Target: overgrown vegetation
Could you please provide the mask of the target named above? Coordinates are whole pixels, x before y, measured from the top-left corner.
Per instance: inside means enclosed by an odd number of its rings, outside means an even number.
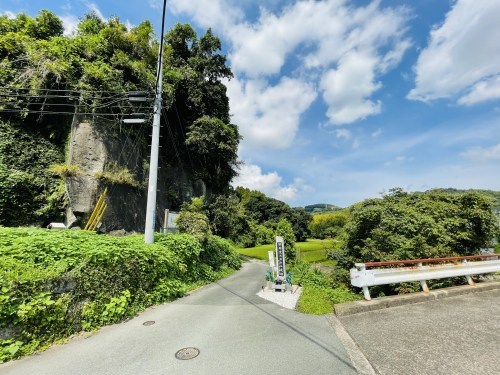
[[[100,180],[104,183],[108,185],[122,185],[129,186],[135,188],[140,188],[142,187],[140,183],[136,178],[132,172],[126,167],[120,166],[116,163],[112,163],[107,166],[103,172],[96,172],[95,177]]]
[[[29,228],[0,228],[0,338],[0,362],[28,354],[81,330],[91,330],[104,325],[114,323],[133,316],[145,307],[171,300],[182,295],[188,290],[226,275],[240,266],[239,257],[228,242],[212,235],[203,243],[194,237],[186,235],[156,236],[154,245],[144,245],[142,236],[113,237],[81,231],[52,231]]]
[[[71,164],[54,164],[49,167],[49,172],[54,174],[62,178],[63,179],[65,179],[78,176],[81,172],[80,167],[77,165]]]
[[[145,21],[129,30],[116,16],[103,21],[95,12],[87,14],[81,18],[74,35],[64,37],[62,21],[53,13],[43,10],[34,18],[21,14],[12,19],[0,15],[0,85],[3,95],[0,105],[0,162],[3,166],[3,177],[9,176],[10,185],[25,186],[16,192],[5,186],[0,187],[9,203],[1,207],[6,216],[0,223],[4,225],[46,225],[49,221],[61,221],[64,205],[63,199],[53,199],[60,186],[59,177],[68,178],[78,172],[65,164],[64,155],[72,123],[90,122],[104,140],[122,140],[126,138],[139,156],[147,157],[147,138],[151,130],[146,126],[125,126],[121,121],[123,116],[137,112],[149,112],[148,108],[132,107],[127,99],[127,91],[146,91],[150,100],[155,88],[158,39],[150,22]],[[160,160],[166,174],[175,176],[178,169],[191,182],[202,180],[209,191],[215,194],[225,194],[232,178],[236,175],[237,149],[240,138],[237,126],[230,123],[229,104],[223,79],[230,79],[232,75],[224,55],[220,54],[221,42],[209,29],[199,37],[191,26],[178,24],[164,36],[165,43],[162,115],[162,127],[169,130],[169,136],[162,138]],[[131,163],[127,155],[129,150],[123,150],[114,162],[122,169],[106,170],[98,176],[104,183],[126,185],[141,189],[137,176],[142,180],[144,162]],[[172,209],[180,209],[184,187],[167,181],[177,199],[167,196]],[[49,171],[49,167],[55,164],[60,166]],[[176,161],[168,165],[164,160]]]
[[[340,210],[333,213],[322,213],[314,215],[311,222],[309,226],[310,231],[313,238],[318,238],[322,239],[329,238],[334,238],[341,235],[344,227],[349,218],[349,210]]]
[[[336,284],[348,284],[350,268],[357,262],[389,261],[394,260],[432,258],[452,256],[461,256],[478,254],[481,248],[491,247],[493,239],[498,232],[498,221],[492,211],[491,200],[478,192],[448,193],[442,190],[435,190],[423,193],[407,193],[399,189],[394,189],[382,199],[370,199],[353,205],[350,209],[350,217],[345,227],[344,245],[339,249],[330,252],[329,257],[337,263],[335,278]],[[398,292],[406,292],[420,289],[417,283],[374,288],[374,293],[391,294]],[[438,285],[444,285],[441,281]]]
[[[292,267],[293,279],[293,283],[300,284],[303,288],[302,293],[298,302],[297,310],[304,313],[317,315],[329,313],[333,312],[333,305],[339,303],[354,301],[362,298],[360,295],[348,289],[345,285],[337,286],[333,286],[332,274],[324,272],[317,268],[302,262],[296,264]]]

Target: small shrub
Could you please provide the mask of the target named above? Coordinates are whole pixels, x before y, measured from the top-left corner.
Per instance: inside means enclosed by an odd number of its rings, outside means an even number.
[[[135,177],[133,173],[126,167],[120,166],[116,163],[112,163],[102,172],[96,172],[94,175],[97,179],[111,185],[123,185],[132,187],[137,188],[141,188],[141,184]]]
[[[78,165],[70,164],[52,164],[48,170],[51,173],[60,177],[64,179],[72,177],[75,177],[82,173],[80,168]]]
[[[202,241],[206,240],[211,233],[209,225],[209,221],[206,215],[202,213],[186,211],[182,211],[176,219],[176,224],[178,229],[180,233],[190,234],[196,237]]]
[[[235,269],[239,269],[241,262],[239,256],[236,252],[235,248],[227,241],[217,236],[210,236],[203,245],[203,250],[200,254],[201,261],[210,266],[215,270],[219,270],[224,264]]]

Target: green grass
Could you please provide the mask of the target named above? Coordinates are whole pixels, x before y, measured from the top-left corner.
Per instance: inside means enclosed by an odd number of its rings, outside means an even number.
[[[334,312],[333,311],[333,305],[328,297],[328,295],[325,290],[320,288],[304,287],[297,306],[297,311],[307,314],[320,315]]]
[[[332,240],[309,239],[305,242],[297,242],[295,247],[300,248],[300,254],[301,260],[307,263],[323,263],[328,262],[326,255],[326,249],[332,246]],[[265,260],[268,260],[268,251],[275,251],[275,244],[268,244],[250,248],[237,248],[238,253],[254,258]]]
[[[298,302],[297,311],[307,314],[320,315],[334,312],[333,311],[334,304],[354,301],[362,299],[360,295],[354,293],[345,288],[338,288],[334,289],[310,285],[305,285],[303,289],[302,293]]]

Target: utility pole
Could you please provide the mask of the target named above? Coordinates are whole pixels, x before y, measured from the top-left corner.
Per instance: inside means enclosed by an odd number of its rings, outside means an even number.
[[[145,243],[150,244],[154,242],[154,236],[156,213],[157,178],[158,170],[159,138],[160,140],[160,121],[162,97],[163,59],[163,50],[164,28],[165,14],[166,0],[164,0],[162,22],[160,46],[159,47],[157,72],[156,89],[154,105],[153,127],[152,131],[150,165],[149,172],[148,195],[146,212],[145,233]]]

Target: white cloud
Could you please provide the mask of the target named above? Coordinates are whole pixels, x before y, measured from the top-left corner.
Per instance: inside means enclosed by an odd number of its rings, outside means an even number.
[[[296,198],[298,189],[293,185],[281,186],[282,179],[277,172],[271,172],[266,174],[262,174],[262,170],[259,166],[250,164],[245,164],[240,167],[239,174],[232,182],[233,187],[240,186],[248,188],[252,190],[258,190],[271,197],[288,202]]]
[[[459,99],[458,102],[459,104],[468,105],[476,104],[476,103],[489,100],[498,99],[500,98],[500,74],[498,75],[484,80],[475,84],[469,92],[469,93]]]
[[[384,166],[388,167],[391,166],[399,166],[404,164],[408,162],[411,162],[415,160],[414,157],[409,157],[401,155],[400,155],[398,156],[397,156],[392,160],[384,163]]]
[[[269,148],[286,148],[292,144],[299,125],[300,116],[310,105],[316,97],[316,93],[310,85],[297,79],[291,79],[284,76],[276,86],[268,86],[265,81],[259,80],[240,81],[236,78],[226,83],[230,100],[230,106],[233,116],[232,121],[238,125],[243,136],[242,147]]]
[[[496,160],[500,160],[500,143],[489,148],[479,147],[473,147],[466,150],[465,152],[461,153],[461,156],[474,160],[479,161]]]
[[[500,1],[458,0],[447,15],[444,23],[431,31],[429,45],[422,51],[415,66],[416,78],[416,85],[408,95],[408,99],[427,101],[442,98],[461,96],[458,103],[467,105],[499,97],[500,51],[498,19],[500,19]]]
[[[326,72],[321,80],[321,87],[323,91],[323,99],[329,106],[327,113],[331,123],[336,124],[348,124],[360,119],[363,119],[370,115],[380,113],[381,111],[381,103],[372,101],[367,98],[382,85],[374,82],[374,71],[377,61],[375,57],[353,51],[347,54],[339,61],[339,65],[337,69],[333,69]]]
[[[85,2],[85,4],[87,7],[89,9],[97,15],[100,19],[104,21],[106,20],[102,13],[96,4],[91,2]]]
[[[244,15],[242,11],[234,6],[229,2],[225,0],[174,0],[168,3],[172,6],[172,11],[176,14],[186,13],[190,15],[196,23],[203,27],[210,27],[224,32],[228,35],[230,35],[237,24],[243,21]],[[152,3],[157,5],[157,1],[150,1],[150,7]],[[162,5],[158,5],[160,10]]]
[[[376,138],[379,137],[382,133],[382,129],[380,128],[378,129],[370,135],[374,138]]]
[[[14,19],[16,18],[16,14],[10,11],[4,11],[3,14],[5,16],[9,19]]]
[[[128,19],[125,21],[125,25],[127,29],[127,31],[131,32],[130,31],[136,26],[133,24],[128,20]]]
[[[411,44],[404,36],[409,12],[403,8],[380,7],[380,1],[373,1],[365,7],[354,7],[345,0],[297,1],[274,13],[264,6],[260,7],[260,14],[256,22],[245,21],[242,10],[243,4],[224,0],[203,0],[185,1],[177,0],[173,2],[174,12],[189,14],[200,26],[216,28],[230,43],[229,59],[233,70],[241,79],[264,80],[279,74],[286,63],[292,61],[301,64],[297,71],[308,76],[311,82],[323,89],[323,97],[328,107],[327,115],[333,124],[347,124],[381,112],[381,103],[370,99],[371,95],[381,87],[378,77],[397,65]]]
[[[154,9],[159,9],[160,11],[163,7],[163,2],[160,0],[149,0],[148,3],[149,6]]]
[[[64,16],[59,16],[59,17],[63,23],[64,31],[64,36],[68,36],[73,34],[76,29],[79,22],[79,18],[73,15],[66,15]]]
[[[350,131],[347,129],[344,128],[340,129],[335,129],[335,134],[337,138],[342,138],[346,140],[350,139],[352,135]]]

